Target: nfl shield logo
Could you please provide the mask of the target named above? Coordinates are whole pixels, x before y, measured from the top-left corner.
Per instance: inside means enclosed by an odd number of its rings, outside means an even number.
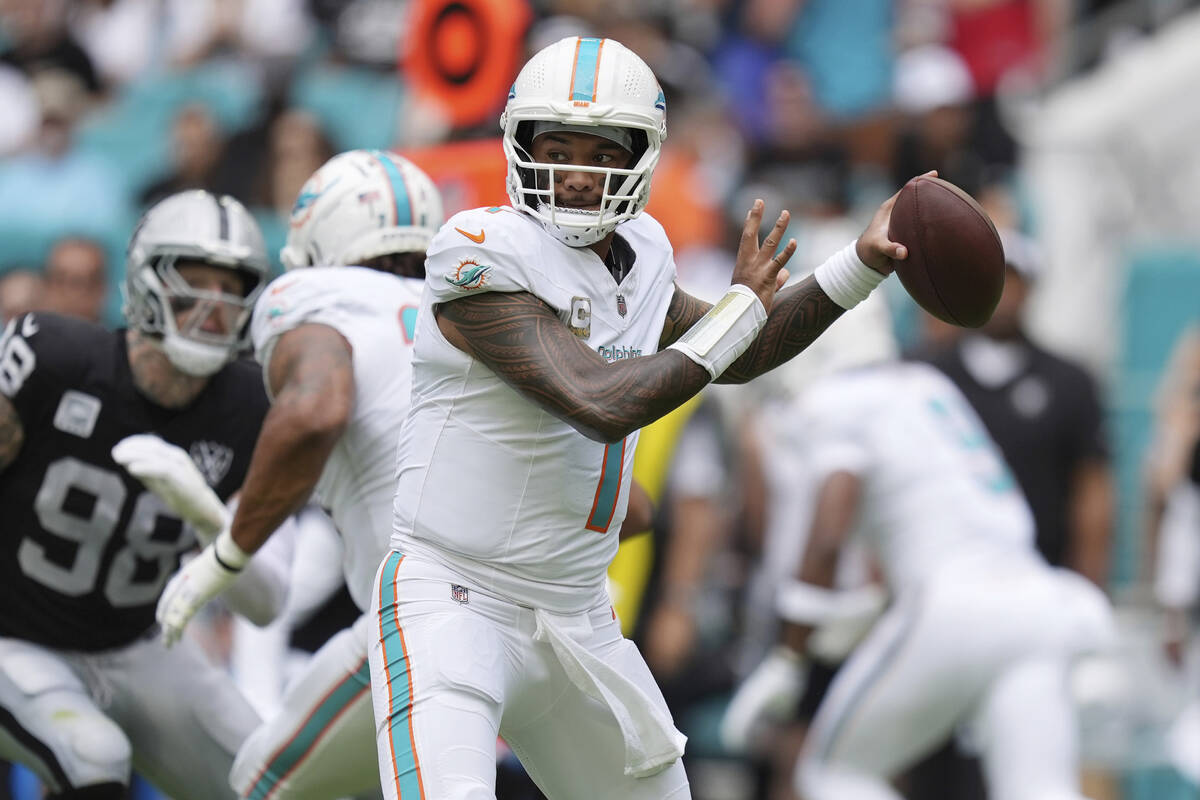
[[[467,587],[455,584],[451,584],[450,588],[452,599],[460,604],[467,604],[469,597],[468,589]]]
[[[625,317],[627,313],[627,307],[626,300],[623,294],[617,294],[617,309],[618,313],[621,317]]]

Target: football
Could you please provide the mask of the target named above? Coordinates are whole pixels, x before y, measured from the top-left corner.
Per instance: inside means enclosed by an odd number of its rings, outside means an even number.
[[[919,176],[908,181],[897,198],[890,215],[889,238],[907,247],[907,258],[896,262],[896,272],[908,293],[921,307],[940,320],[962,327],[979,327],[989,320],[1000,298],[1004,285],[1005,263],[1002,245],[995,227],[988,215],[971,196],[950,182],[935,177]]]

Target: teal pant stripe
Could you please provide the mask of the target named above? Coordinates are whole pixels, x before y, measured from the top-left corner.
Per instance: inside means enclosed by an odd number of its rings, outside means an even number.
[[[296,769],[325,732],[350,705],[369,689],[370,683],[369,665],[365,659],[356,671],[349,674],[322,698],[288,743],[273,756],[251,790],[249,800],[267,800],[292,771]]]
[[[408,657],[403,635],[398,623],[394,582],[395,572],[404,558],[401,554],[392,551],[387,560],[381,577],[380,592],[380,629],[383,647],[383,658],[387,672],[389,733],[389,739],[398,795],[401,800],[417,800],[423,797],[418,764],[411,733],[410,723],[412,704]]]
[[[826,740],[819,744],[818,751],[822,760],[830,760],[846,724],[859,709],[871,690],[886,671],[896,660],[902,647],[907,641],[909,632],[913,625],[920,610],[919,607],[911,609],[878,655],[875,662],[858,683],[854,690],[850,693],[850,699],[842,709]]]

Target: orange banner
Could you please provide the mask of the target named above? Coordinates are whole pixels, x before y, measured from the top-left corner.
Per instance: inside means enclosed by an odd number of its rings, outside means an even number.
[[[413,88],[425,98],[437,103],[454,126],[460,128],[478,125],[499,114],[524,58],[523,36],[532,16],[526,0],[415,0],[411,13],[411,25],[403,51],[406,55],[401,67]]]

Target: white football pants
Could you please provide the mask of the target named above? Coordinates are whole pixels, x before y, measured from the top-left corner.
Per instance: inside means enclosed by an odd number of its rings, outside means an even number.
[[[369,644],[380,773],[386,799],[431,798],[442,800],[489,800],[495,797],[496,738],[501,735],[542,791],[553,800],[588,798],[592,800],[684,800],[691,795],[682,763],[678,758],[647,778],[625,775],[627,742],[612,709],[577,688],[550,643],[535,640],[535,610],[485,595],[442,566],[393,552],[383,562],[375,587],[372,613],[375,629]],[[669,717],[664,700],[637,648],[622,636],[614,610],[606,602],[571,618],[573,641],[633,684],[646,709]]]
[[[363,614],[352,627],[335,634],[312,657],[298,678],[286,688],[279,713],[257,729],[246,741],[238,754],[229,779],[240,797],[256,800],[279,800],[295,798],[332,800],[379,789],[379,782],[367,649],[371,618]]]
[[[1114,635],[1110,607],[1101,592],[1077,574],[1049,568],[1033,556],[1009,559],[973,559],[943,566],[917,589],[901,595],[842,668],[817,713],[796,772],[796,787],[807,800],[899,800],[886,781],[931,751],[961,723],[969,723],[981,754],[992,800],[1079,800],[1075,721],[1067,685],[1067,669],[1074,654],[1106,645]]]
[[[156,637],[145,638],[123,648],[97,653],[61,652],[16,639],[0,640],[0,758],[27,765],[54,793],[109,782],[128,785],[131,766],[175,800],[214,800],[234,797],[227,779],[238,747],[260,721],[224,671],[210,665],[196,644],[186,638],[169,650]]]

